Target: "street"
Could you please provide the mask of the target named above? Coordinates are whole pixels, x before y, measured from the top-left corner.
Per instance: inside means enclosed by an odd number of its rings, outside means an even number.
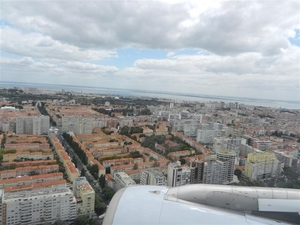
[[[71,159],[74,157],[76,158],[77,164],[76,166],[80,174],[83,169],[86,172],[84,173],[87,180],[90,184],[94,190],[96,194],[98,194],[101,199],[108,205],[109,202],[106,200],[102,192],[102,190],[98,182],[90,173],[87,168],[82,162],[80,158],[75,153],[72,148],[67,142],[63,137],[61,132],[58,132],[57,135],[56,135],[59,140],[65,149],[68,153]]]

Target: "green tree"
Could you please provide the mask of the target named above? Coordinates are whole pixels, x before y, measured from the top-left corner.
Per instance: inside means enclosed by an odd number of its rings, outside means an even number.
[[[83,215],[79,216],[75,219],[74,224],[75,225],[89,225],[89,219],[86,215]]]
[[[88,165],[87,168],[91,174],[95,179],[98,179],[98,175],[99,169],[97,165],[91,165],[93,166]]]
[[[129,156],[133,158],[141,158],[142,156],[139,151],[133,151],[135,152],[130,152]]]
[[[6,138],[6,134],[4,134],[2,139],[0,148],[4,148],[5,146]]]
[[[140,127],[132,127],[130,130],[130,134],[139,133],[143,133],[143,129]]]
[[[101,214],[105,213],[105,212],[107,208],[106,204],[103,201],[99,196],[99,195],[96,194],[95,197],[95,211],[97,215],[101,215]]]
[[[122,135],[129,135],[129,132],[130,130],[128,126],[125,126],[121,128],[120,133]]]
[[[30,176],[39,175],[39,173],[35,171],[31,171],[27,174]]]
[[[101,188],[104,188],[105,186],[105,176],[102,174],[99,179],[99,184]]]
[[[74,162],[75,167],[77,167],[77,161],[75,157],[73,157],[72,160],[73,164]]]
[[[88,216],[84,215],[80,215],[82,216],[79,216],[75,219],[74,224],[75,225],[101,225],[101,222],[96,219],[89,219]]]
[[[105,194],[106,199],[111,200],[115,193],[115,191],[111,188],[107,186],[107,188],[106,186],[103,190],[104,196]]]
[[[58,220],[54,222],[53,225],[69,225],[67,223],[61,220]]]

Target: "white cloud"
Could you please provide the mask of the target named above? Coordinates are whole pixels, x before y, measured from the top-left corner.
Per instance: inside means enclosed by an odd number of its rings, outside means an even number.
[[[1,33],[0,44],[2,56],[1,63],[1,80],[27,81],[84,85],[157,90],[247,96],[257,96],[300,99],[299,92],[300,48],[290,44],[289,37],[295,37],[295,29],[300,29],[299,18],[299,1],[280,1],[276,4],[271,1],[174,1],[165,0],[161,1],[11,1],[1,1]],[[114,65],[114,59],[118,57],[117,50],[126,48],[146,50],[165,49],[165,59],[144,56],[125,68]],[[197,55],[178,54],[180,50],[197,50]],[[131,54],[131,58],[135,58],[135,54]]]
[[[88,49],[80,49],[79,47],[58,41],[54,40],[49,36],[43,36],[42,34],[33,32],[29,33],[23,33],[19,30],[7,26],[0,28],[1,36],[0,44],[1,50],[7,53],[24,56],[45,58],[65,60],[101,60],[107,58],[116,57],[117,55],[115,51],[100,50]]]
[[[167,57],[171,57],[175,55],[176,53],[172,51],[167,53]]]
[[[32,81],[36,82],[38,79],[42,82],[48,81],[50,83],[56,83],[58,78],[65,81],[70,84],[74,83],[81,84],[87,79],[96,79],[100,80],[103,78],[111,75],[118,71],[117,67],[111,66],[103,66],[89,63],[75,62],[68,62],[62,61],[61,63],[45,62],[39,62],[29,57],[26,57],[18,59],[14,59],[3,57],[1,59],[1,75],[3,80],[9,80],[13,77],[17,77],[16,81]],[[73,80],[68,80],[71,78]]]
[[[97,73],[111,73],[119,71],[117,70],[119,69],[113,66],[106,66],[98,65],[90,63],[74,62],[65,62],[65,63],[60,64],[66,68],[74,70],[78,70],[78,72],[80,72],[84,71],[90,73],[92,72]]]
[[[259,53],[245,53],[234,56],[203,55],[172,55],[172,58],[166,59],[149,59],[137,60],[134,64],[136,68],[171,71],[176,71],[184,73],[194,73],[201,74],[205,73],[214,74],[225,74],[227,73],[237,75],[249,74],[273,75],[299,76],[299,67],[298,63],[300,56],[299,47],[291,46],[287,50],[282,50],[280,55],[267,57]]]
[[[204,49],[221,55],[232,54],[237,54],[245,52],[262,52],[266,54],[278,54],[281,48],[287,48],[288,37],[292,35],[293,30],[299,27],[299,1],[281,1],[279,5],[269,1],[215,1],[209,3],[201,1],[179,2],[173,4],[155,1],[90,1],[86,2],[72,1],[48,1],[44,2],[34,1],[29,4],[25,1],[21,3],[17,2],[2,2],[2,17],[12,22],[15,26],[28,30],[34,30],[61,42],[86,48],[97,47],[111,49],[131,47],[136,48],[143,48],[166,49],[174,50],[191,48],[196,49]]]

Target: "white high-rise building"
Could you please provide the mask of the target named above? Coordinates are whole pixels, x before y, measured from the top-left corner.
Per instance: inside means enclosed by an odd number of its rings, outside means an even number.
[[[203,183],[206,184],[222,184],[222,174],[223,162],[216,160],[212,159],[214,160],[200,161],[195,161],[191,162],[190,166],[191,172],[191,184]]]
[[[50,126],[50,118],[51,117],[42,115],[40,116],[23,116],[16,118],[16,134],[32,134],[34,135],[47,134]]]
[[[233,181],[234,172],[235,166],[234,168],[236,157],[236,152],[232,150],[219,150],[215,153],[217,153],[217,160],[221,161],[223,163],[222,170],[222,180],[223,184],[227,184]]]
[[[240,138],[227,138],[221,137],[223,138],[214,138],[213,144],[213,148],[214,152],[216,152],[223,149],[228,149],[233,150],[235,151],[237,156],[241,155],[240,154],[241,145],[244,144],[246,144],[246,139]]]
[[[43,222],[47,222],[52,223],[59,219],[65,221],[73,221],[76,217],[76,200],[71,191],[66,187],[56,187],[54,188],[45,188],[37,189],[29,191],[8,192],[3,194],[2,201],[3,212],[2,219],[2,224],[5,225],[21,224],[24,225],[33,225],[40,224]]]
[[[208,122],[210,123],[201,124],[201,128],[197,130],[197,139],[196,137],[197,142],[205,143],[206,144],[213,143],[214,138],[216,137],[220,137],[225,136],[226,133],[224,129],[223,130],[223,125],[224,124]]]
[[[153,185],[162,186],[166,185],[166,178],[162,172],[163,171],[161,171],[157,169],[150,168],[149,170],[146,170],[142,172],[140,179],[140,184],[143,185]]]
[[[65,132],[73,132],[77,134],[92,133],[92,132],[94,125],[94,118],[78,116],[65,116],[63,117],[62,118],[62,131]]]
[[[135,181],[124,172],[116,172],[118,173],[114,173],[115,187],[115,191],[116,191],[124,187],[130,186],[131,185],[135,185],[136,183]]]
[[[41,134],[48,133],[50,126],[50,118],[49,116],[45,116],[43,115],[39,117],[40,122],[38,123],[40,123],[39,128],[40,126],[40,132]]]
[[[181,186],[183,185],[190,184],[191,169],[188,167],[181,167],[181,163],[179,161],[175,163],[169,163],[168,168],[168,174],[167,185],[171,187]]]
[[[224,167],[224,163],[218,160],[210,160],[212,161],[205,162],[203,168],[203,183],[206,184],[222,184],[222,168]]]

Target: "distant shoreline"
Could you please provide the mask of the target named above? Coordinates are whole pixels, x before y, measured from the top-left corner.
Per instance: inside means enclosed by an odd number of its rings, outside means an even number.
[[[185,93],[168,92],[156,91],[140,90],[128,89],[112,88],[100,87],[82,86],[70,85],[52,84],[30,83],[22,82],[0,81],[0,87],[5,88],[10,87],[14,87],[25,88],[32,87],[43,90],[54,90],[58,91],[63,89],[67,91],[71,91],[79,93],[81,92],[86,93],[117,95],[124,97],[128,97],[132,96],[137,97],[146,97],[165,98],[169,99],[187,101],[206,102],[213,101],[234,102],[238,102],[242,104],[254,106],[270,107],[275,108],[300,109],[300,102],[295,101],[277,100],[265,99],[247,98],[241,97],[223,96],[219,96]]]

